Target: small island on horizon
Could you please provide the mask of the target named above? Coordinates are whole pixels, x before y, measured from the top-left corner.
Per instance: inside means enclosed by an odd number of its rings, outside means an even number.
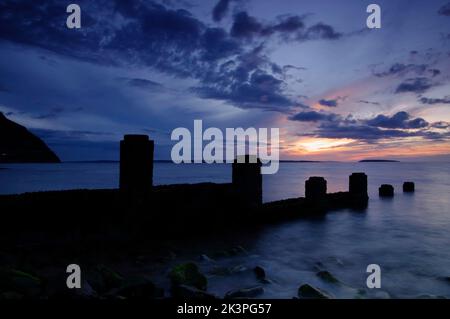
[[[401,162],[397,160],[380,159],[366,159],[358,161],[361,163],[369,163],[376,162],[374,163],[381,162]]]

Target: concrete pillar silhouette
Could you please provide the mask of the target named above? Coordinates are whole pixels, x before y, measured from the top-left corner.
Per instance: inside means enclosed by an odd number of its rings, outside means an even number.
[[[415,186],[414,182],[404,182],[403,185],[403,192],[414,192],[415,190]]]
[[[394,195],[394,188],[392,185],[388,184],[384,184],[379,187],[379,196],[384,197],[393,197]]]
[[[262,204],[262,180],[261,169],[262,163],[256,156],[250,155],[246,155],[242,156],[238,156],[234,161],[232,165],[232,184],[240,203],[245,205],[254,206]]]
[[[153,165],[154,145],[154,141],[149,139],[148,135],[125,135],[123,140],[120,143],[120,189],[126,191],[137,193],[145,193],[151,191],[153,184]]]
[[[318,200],[319,199],[324,198],[327,192],[327,181],[322,177],[311,177],[306,181],[305,182],[305,195],[306,199],[314,200]]]
[[[359,197],[368,197],[367,176],[365,173],[352,173],[349,177],[349,192],[352,196]]]

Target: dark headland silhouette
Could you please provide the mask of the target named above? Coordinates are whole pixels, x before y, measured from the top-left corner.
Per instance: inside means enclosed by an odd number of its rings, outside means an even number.
[[[60,160],[56,154],[39,138],[33,134],[24,127],[6,118],[2,112],[0,112],[0,163],[60,163]]]

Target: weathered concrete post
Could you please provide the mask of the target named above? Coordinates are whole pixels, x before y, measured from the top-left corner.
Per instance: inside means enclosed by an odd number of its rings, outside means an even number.
[[[311,177],[306,181],[305,182],[305,195],[306,199],[311,200],[319,200],[325,197],[327,192],[327,181],[322,177]]]
[[[414,192],[415,190],[415,186],[414,182],[404,182],[403,185],[403,192]]]
[[[379,187],[379,196],[382,197],[393,197],[394,195],[394,188],[392,185],[388,184],[384,184]]]
[[[349,192],[352,197],[365,198],[369,197],[368,196],[368,190],[367,183],[368,185],[367,176],[365,173],[358,172],[360,173],[352,173],[349,177]]]
[[[246,205],[253,206],[262,205],[262,180],[261,169],[262,163],[256,156],[246,155],[244,156],[240,156],[235,159],[232,165],[232,184],[240,203]]]
[[[153,185],[153,165],[154,145],[154,141],[149,139],[148,135],[125,135],[123,140],[120,143],[120,190],[128,191],[135,193],[144,194],[150,191]]]

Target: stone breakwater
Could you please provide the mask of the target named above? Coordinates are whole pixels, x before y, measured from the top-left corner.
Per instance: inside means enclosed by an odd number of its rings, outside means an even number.
[[[232,165],[232,182],[224,184],[206,183],[153,186],[153,154],[154,142],[141,135],[128,135],[121,141],[120,184],[118,189],[106,190],[75,190],[40,192],[0,196],[0,208],[3,213],[3,221],[0,226],[5,242],[30,238],[34,240],[46,240],[71,241],[92,239],[101,240],[127,240],[137,237],[181,236],[197,234],[205,234],[218,228],[231,228],[248,227],[302,217],[320,216],[330,210],[345,208],[361,209],[367,206],[368,201],[367,188],[367,176],[363,173],[353,173],[349,178],[349,191],[327,194],[326,181],[323,177],[312,177],[305,182],[306,197],[295,198],[267,203],[262,202],[263,185],[260,160],[250,162],[250,156],[246,156],[244,162],[236,160]]]

